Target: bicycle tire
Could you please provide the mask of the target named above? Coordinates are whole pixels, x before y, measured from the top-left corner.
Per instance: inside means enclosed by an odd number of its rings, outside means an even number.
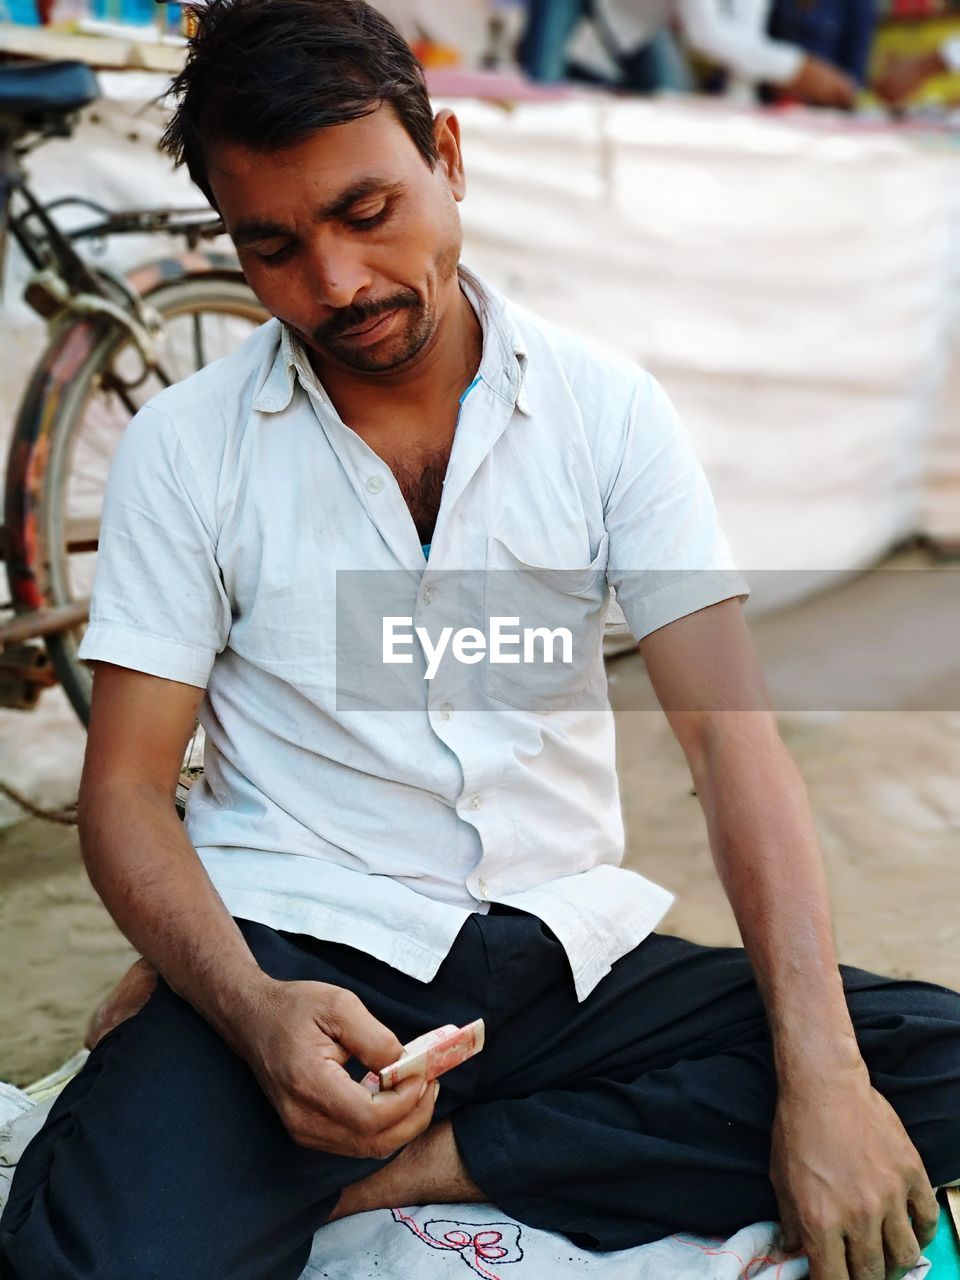
[[[49,430],[49,446],[36,515],[37,541],[44,553],[36,558],[36,586],[44,601],[52,606],[70,604],[89,593],[76,590],[67,527],[67,493],[75,468],[77,447],[95,396],[105,391],[107,398],[120,360],[139,357],[129,335],[118,326],[99,319],[86,356],[62,389]],[[146,295],[148,303],[163,317],[165,340],[178,319],[190,318],[195,331],[198,317],[231,318],[252,329],[269,317],[240,276],[230,279],[199,273],[159,284]],[[65,692],[83,724],[88,724],[93,676],[76,657],[85,626],[79,625],[47,638],[45,644]],[[128,404],[125,420],[118,424],[117,439],[132,415]],[[88,566],[87,581],[92,582],[92,566]],[[144,393],[137,401],[144,402],[151,397]],[[61,351],[70,346],[60,341]]]

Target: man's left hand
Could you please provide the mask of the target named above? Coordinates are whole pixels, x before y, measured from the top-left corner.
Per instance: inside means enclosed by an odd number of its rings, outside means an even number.
[[[806,1085],[781,1087],[772,1134],[771,1175],[781,1212],[782,1246],[786,1252],[804,1251],[810,1260],[810,1280],[901,1280],[918,1262],[921,1251],[935,1236],[939,1207],[919,1156],[892,1107],[871,1086],[865,1067],[834,1081],[827,1077]]]

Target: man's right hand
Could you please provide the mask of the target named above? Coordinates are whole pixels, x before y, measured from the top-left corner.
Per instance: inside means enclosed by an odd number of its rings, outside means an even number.
[[[132,945],[249,1065],[294,1141],[305,1146],[346,1156],[387,1158],[426,1129],[432,1120],[436,1089],[417,1080],[375,1095],[351,1079],[343,1066],[351,1056],[375,1071],[401,1056],[401,1041],[370,1014],[353,994],[327,983],[277,981],[263,972],[209,877],[174,807],[175,786],[204,692],[197,687],[97,662],[79,808],[79,827],[84,859],[92,884]],[[126,978],[90,1031],[90,1040],[140,1006],[152,982],[149,965]]]
[[[405,1080],[395,1089],[373,1094],[347,1074],[344,1065],[351,1056],[374,1072],[396,1060],[403,1052],[399,1039],[378,1021],[353,993],[334,985],[305,981],[283,982],[266,978],[239,1025],[234,1026],[233,1045],[250,1066],[293,1140],[299,1145],[339,1155],[385,1159],[418,1136],[430,1125],[439,1086],[419,1079]]]
[[[787,96],[813,105],[851,110],[855,104],[858,89],[855,82],[842,71],[822,59],[808,55],[804,59],[794,77],[780,87]]]

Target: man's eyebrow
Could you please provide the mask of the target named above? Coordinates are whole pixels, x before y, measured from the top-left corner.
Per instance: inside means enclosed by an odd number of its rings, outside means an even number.
[[[315,221],[326,221],[341,217],[360,201],[374,194],[393,195],[401,189],[402,183],[389,183],[377,176],[359,180],[328,203],[319,207],[314,214]],[[232,235],[233,242],[240,247],[261,241],[296,234],[288,227],[268,219],[248,219],[239,222]]]

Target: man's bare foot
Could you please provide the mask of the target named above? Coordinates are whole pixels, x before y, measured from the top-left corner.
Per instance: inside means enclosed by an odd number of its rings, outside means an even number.
[[[471,1180],[459,1155],[450,1119],[446,1119],[433,1125],[407,1146],[387,1165],[368,1177],[344,1189],[329,1221],[372,1210],[436,1203],[485,1203],[489,1198]]]
[[[144,958],[139,958],[131,967],[91,1017],[84,1039],[85,1047],[92,1051],[102,1038],[120,1023],[138,1012],[152,995],[157,983],[157,972]]]

